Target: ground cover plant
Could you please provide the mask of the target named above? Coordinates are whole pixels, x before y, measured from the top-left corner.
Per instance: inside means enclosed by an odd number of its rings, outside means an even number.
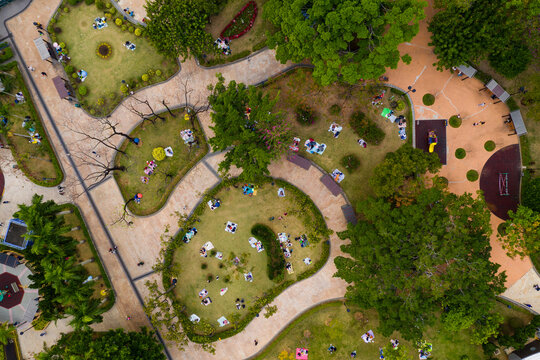
[[[8,60],[12,58],[13,56],[13,52],[11,48],[8,43],[2,42],[4,43],[0,43],[0,63]]]
[[[379,325],[379,317],[374,310],[362,310],[356,306],[339,302],[331,302],[314,308],[303,314],[283,331],[278,336],[255,360],[284,359],[282,360],[295,359],[296,348],[308,348],[310,357],[317,359],[348,359],[352,351],[356,350],[357,354],[356,359],[363,360],[379,359],[379,347],[383,347],[385,358],[390,358],[392,350],[384,348],[390,344],[390,339],[399,339],[399,348],[405,349],[408,355],[405,359],[412,359],[417,358],[418,351],[414,343],[404,340],[397,331],[390,336],[383,336],[377,329]],[[432,354],[434,359],[443,359],[454,360],[462,359],[465,354],[469,360],[482,360],[484,357],[480,346],[470,344],[468,331],[450,333],[438,320],[436,325],[427,330],[423,339],[432,344],[433,348]],[[360,337],[369,330],[373,330],[375,335],[374,343],[366,344]],[[331,343],[338,349],[334,354],[330,354],[327,349]]]
[[[5,122],[0,120],[0,132],[6,140],[19,167],[32,182],[44,186],[55,186],[63,181],[63,173],[42,124],[41,119],[36,110],[29,92],[26,87],[24,80],[16,62],[11,63],[0,66],[0,77],[5,87],[4,92],[0,93],[0,118],[5,117]],[[29,134],[33,128],[40,135],[41,141],[38,145],[31,143]],[[23,103],[15,103],[17,92],[22,92],[25,99]],[[31,120],[25,122],[27,115]],[[22,127],[24,122],[27,127]]]
[[[183,323],[185,332],[190,332],[189,336],[198,342],[216,341],[218,337],[230,336],[243,328],[261,309],[261,305],[267,304],[276,294],[276,288],[280,292],[297,280],[302,279],[305,273],[310,274],[325,262],[328,255],[328,246],[325,241],[326,228],[321,216],[308,198],[290,185],[270,181],[255,187],[256,196],[243,195],[242,183],[229,182],[211,197],[221,201],[221,206],[212,211],[206,203],[206,198],[201,205],[202,209],[193,224],[198,231],[187,244],[183,244],[176,249],[172,266],[180,269],[175,276],[179,280],[173,291],[183,313],[188,317],[195,312],[202,320],[196,326],[187,320]],[[285,232],[290,235],[292,256],[284,260],[291,263],[293,273],[285,272],[271,280],[268,275],[268,257],[274,255],[283,257],[283,251],[275,252],[268,248],[261,252],[249,245],[253,225],[263,225],[275,234]],[[213,303],[203,307],[199,294],[205,288]],[[209,241],[215,247],[207,252],[207,257],[201,257],[199,251]],[[307,234],[309,245],[303,248],[295,238]],[[225,226],[230,221],[238,225],[234,234],[225,231]],[[217,320],[224,315],[231,324],[220,329]],[[285,197],[278,197],[278,188],[285,186]],[[243,275],[252,272],[253,282],[246,281]],[[207,340],[203,337],[194,339],[195,334],[215,336]],[[219,295],[222,288],[229,288],[224,295]],[[311,258],[311,265],[304,262],[305,258]],[[255,230],[255,234],[264,236],[260,230]],[[238,310],[236,303],[246,306]],[[217,259],[218,251],[222,256],[222,260]],[[227,334],[222,332],[228,330],[234,331]]]
[[[50,28],[52,39],[62,45],[63,50],[71,59],[65,66],[66,71],[77,93],[82,106],[93,115],[100,116],[110,113],[129,91],[133,91],[157,82],[166,80],[178,70],[178,65],[175,58],[169,58],[158,53],[149,40],[142,36],[137,36],[140,32],[135,33],[134,27],[115,15],[109,15],[115,12],[114,8],[105,13],[94,5],[88,5],[81,3],[75,6],[68,6],[69,12],[65,12],[59,9]],[[108,26],[101,29],[94,29],[92,25],[97,17],[106,17]],[[76,74],[81,69],[87,72],[87,76],[84,82],[80,81]],[[124,46],[128,41],[137,47],[132,51]],[[99,52],[108,50],[103,55]]]
[[[309,69],[297,69],[270,81],[261,88],[264,92],[274,96],[279,93],[280,99],[276,106],[277,110],[281,110],[285,113],[291,128],[291,135],[301,138],[298,154],[313,161],[326,171],[331,172],[337,168],[345,174],[345,178],[340,184],[352,202],[362,199],[372,193],[367,181],[372,177],[374,167],[383,160],[386,153],[394,151],[404,143],[399,137],[397,125],[380,116],[383,107],[391,108],[391,102],[403,102],[403,107],[401,111],[394,110],[396,115],[405,115],[410,122],[408,106],[401,95],[395,94],[387,89],[380,106],[371,105],[372,97],[380,94],[384,88],[377,89],[369,85],[365,87],[350,87],[336,84],[326,87],[318,86]],[[361,147],[356,141],[360,138],[351,127],[350,120],[355,111],[360,111],[383,131],[385,135],[383,140],[378,145],[368,142],[366,148]],[[296,120],[296,109],[300,106],[307,106],[316,113],[318,118],[313,125],[305,126]],[[325,152],[321,155],[308,153],[303,142],[312,137],[316,142],[328,144]],[[341,164],[341,160],[347,155],[354,155],[359,159],[360,165],[354,172],[350,173]],[[327,130],[334,121],[344,128],[338,138],[334,138],[333,134]],[[340,109],[339,113],[330,109],[334,105],[338,105]],[[408,138],[413,137],[409,131]]]
[[[164,120],[154,118],[150,121],[144,121],[135,128],[129,135],[134,138],[140,138],[142,142],[138,145],[126,139],[119,149],[126,154],[117,153],[115,160],[116,165],[125,169],[125,171],[115,171],[114,175],[126,202],[139,193],[144,195],[139,205],[132,201],[127,205],[132,213],[139,215],[147,215],[158,211],[165,203],[170,193],[175,187],[178,182],[209,150],[198,120],[193,121],[194,129],[192,123],[184,120],[184,109],[173,110],[172,115],[168,112],[160,114]],[[170,146],[175,154],[171,157],[166,157],[161,161],[154,160],[153,151],[157,148],[166,148]],[[185,144],[179,133],[186,129],[191,129],[198,143],[191,145]],[[147,166],[147,161],[156,161],[157,167],[152,175],[145,174],[144,170]],[[142,177],[148,178],[147,184],[142,182]]]
[[[221,53],[215,53],[210,52],[206,53],[199,58],[202,66],[211,66],[237,60],[247,56],[252,52],[262,49],[266,45],[267,33],[274,33],[274,26],[260,15],[264,5],[268,0],[255,0],[259,13],[255,19],[252,28],[243,35],[236,39],[232,39],[229,43],[231,51],[231,55],[224,55]],[[233,20],[236,15],[246,4],[248,0],[229,0],[220,12],[210,18],[211,20],[206,27],[206,31],[211,34],[212,39],[216,40],[228,24]]]
[[[251,29],[257,16],[258,9],[255,1],[249,1],[239,12],[233,19],[224,29],[220,34],[220,37],[225,38],[232,40],[240,37]]]

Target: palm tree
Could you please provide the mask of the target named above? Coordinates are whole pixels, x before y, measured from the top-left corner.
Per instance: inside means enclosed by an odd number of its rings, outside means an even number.
[[[101,315],[105,310],[99,307],[100,302],[96,299],[88,299],[88,301],[77,304],[77,306],[68,308],[65,312],[73,316],[73,318],[69,324],[76,330],[90,330],[92,329],[88,326],[94,323],[99,323],[103,321],[103,317]]]
[[[0,323],[0,344],[5,345],[7,345],[8,341],[12,338],[13,338],[13,332],[15,331],[15,327],[11,324],[10,325],[7,321],[3,323]]]
[[[71,259],[57,263],[50,262],[46,263],[42,263],[43,267],[44,282],[51,285],[57,293],[61,293],[64,288],[65,288],[67,283],[73,282],[78,283],[82,283],[83,279],[83,275],[81,273],[80,268],[75,267],[75,259],[71,257]]]
[[[75,306],[85,301],[93,294],[93,285],[91,281],[87,283],[82,285],[78,285],[71,288],[66,288],[66,291],[64,291],[56,297],[57,301],[64,306]]]

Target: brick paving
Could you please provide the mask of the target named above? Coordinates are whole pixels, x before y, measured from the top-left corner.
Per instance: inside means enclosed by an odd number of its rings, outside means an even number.
[[[143,285],[146,279],[157,278],[154,274],[136,281],[132,281],[148,272],[159,251],[161,235],[167,225],[173,235],[178,227],[174,211],[189,212],[198,204],[201,193],[219,182],[214,173],[223,154],[210,154],[189,172],[176,187],[165,206],[157,214],[134,218],[132,227],[111,226],[123,203],[118,187],[112,178],[90,191],[90,196],[73,196],[81,190],[73,185],[69,189],[72,200],[80,206],[97,248],[110,275],[118,302],[104,317],[104,322],[96,325],[96,330],[121,327],[132,330],[149,325],[137,297],[147,294]],[[470,169],[480,170],[490,154],[482,148],[486,140],[496,141],[497,148],[517,143],[517,136],[509,137],[499,118],[509,111],[504,104],[491,104],[486,94],[478,92],[481,83],[474,79],[463,81],[447,71],[438,73],[431,65],[436,59],[428,45],[429,37],[424,20],[419,35],[410,43],[400,45],[401,54],[408,53],[414,58],[410,65],[400,64],[397,69],[387,73],[392,84],[405,89],[411,84],[417,91],[412,94],[417,119],[438,119],[461,113],[464,123],[459,129],[448,128],[448,164],[440,172],[450,180],[450,190],[458,193],[478,191],[478,182],[469,183],[464,174]],[[51,80],[56,74],[62,75],[61,68],[41,61],[32,41],[37,35],[31,24],[35,21],[47,23],[60,1],[34,0],[27,10],[8,22],[8,27],[24,61],[23,70],[28,65],[35,66],[36,72],[24,75],[30,76],[53,119],[47,117],[41,101],[35,101],[66,173],[66,183],[75,183],[77,179],[68,157],[74,152],[89,152],[91,143],[69,129],[74,127],[87,132],[95,131],[95,119],[66,101],[60,101]],[[242,358],[252,355],[298,314],[316,303],[343,296],[346,286],[342,280],[331,277],[335,271],[332,258],[340,254],[339,245],[343,242],[332,234],[330,260],[316,275],[292,286],[274,300],[274,304],[278,305],[278,312],[269,319],[255,318],[241,334],[215,343],[219,358]],[[216,82],[215,74],[221,72],[227,80],[256,84],[288,68],[291,64],[280,64],[275,60],[273,51],[267,50],[254,55],[249,59],[214,69],[200,68],[193,59],[186,61],[178,74],[164,83],[146,88],[136,93],[137,98],[148,100],[155,110],[163,110],[162,100],[166,100],[169,106],[183,103],[182,84],[187,80],[192,88],[191,101],[205,99],[208,94],[207,85]],[[310,196],[326,218],[330,228],[337,231],[344,229],[346,224],[341,207],[347,203],[341,194],[335,198],[328,189],[313,179],[320,179],[322,174],[316,166],[305,170],[283,159],[270,167],[272,176],[280,177],[296,185]],[[532,293],[518,290],[532,287],[531,281],[540,282],[536,273],[532,274],[530,260],[509,259],[492,235],[493,260],[499,262],[509,275],[506,294],[518,301],[527,300],[536,309],[540,308],[540,299],[527,297]],[[33,330],[26,333],[21,340],[23,354],[39,351],[45,339],[49,345],[66,329],[64,319],[58,325],[49,327],[47,336],[42,338]],[[129,131],[141,120],[127,109],[131,105],[138,107],[134,100],[128,98],[112,113],[111,118],[120,121],[120,131]],[[215,357],[202,351],[198,345],[190,344],[187,352],[180,352],[170,343],[168,349],[174,359],[194,358],[203,359]],[[436,96],[436,103],[430,107],[422,106],[421,97],[428,92]],[[207,136],[211,137],[209,113],[201,114],[200,119]],[[457,160],[452,155],[457,147],[463,147],[469,151],[465,160]],[[119,256],[107,253],[112,241],[119,247]],[[74,160],[83,178],[91,170]],[[68,152],[63,151],[61,142],[54,130],[53,121],[59,130]],[[55,189],[39,188],[28,191],[29,197],[34,191],[54,194]],[[99,147],[98,152],[103,156],[113,156],[109,149]],[[472,122],[487,121],[485,126],[473,129]],[[45,70],[50,77],[44,80],[38,75]],[[478,108],[477,103],[487,102],[489,106]],[[498,224],[498,219],[492,215],[493,228]],[[259,348],[253,346],[253,338],[258,338]],[[145,260],[145,266],[137,268],[136,263]],[[95,200],[96,210],[89,200]],[[24,179],[20,179],[20,183],[29,183]],[[128,314],[133,319],[127,322]]]

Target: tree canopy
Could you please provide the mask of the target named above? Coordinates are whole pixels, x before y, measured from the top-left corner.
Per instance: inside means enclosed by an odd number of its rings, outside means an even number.
[[[213,50],[212,39],[211,35],[204,30],[211,14],[217,11],[223,0],[153,0],[145,5],[147,17],[151,20],[147,22],[147,34],[158,50],[160,52],[174,58],[182,57],[184,59],[188,58],[190,54],[197,57],[206,52]]]
[[[424,182],[420,176],[427,172],[435,173],[440,169],[441,165],[438,156],[434,153],[427,153],[420,149],[414,148],[406,143],[396,151],[388,153],[383,161],[375,168],[374,173],[369,182],[376,196],[383,197],[388,197],[394,195],[403,195],[405,188],[410,189],[415,185],[420,185]]]
[[[521,257],[536,254],[540,252],[540,214],[525,206],[520,205],[515,213],[511,209],[508,213],[510,217],[506,222],[505,235],[500,235],[498,236],[509,256],[513,257],[517,255]]]
[[[229,150],[225,156],[225,160],[220,163],[219,170],[227,173],[232,165],[242,169],[242,177],[247,180],[254,180],[269,174],[268,167],[272,160],[277,159],[287,148],[288,143],[291,139],[289,126],[281,113],[272,112],[279,97],[272,99],[267,95],[263,95],[261,91],[254,87],[248,87],[244,84],[232,81],[226,86],[223,77],[218,73],[218,83],[213,87],[213,91],[209,98],[209,102],[213,111],[211,115],[214,126],[210,127],[216,135],[208,140],[214,151],[220,151]]]
[[[84,267],[78,264],[77,253],[76,249],[78,242],[65,234],[71,230],[65,225],[63,217],[57,216],[61,207],[50,200],[43,203],[43,196],[34,195],[31,206],[19,205],[19,210],[13,215],[26,223],[28,231],[25,237],[34,244],[23,253],[32,266],[33,272],[29,277],[32,281],[31,287],[39,290],[40,299],[39,306],[42,318],[48,321],[53,321],[64,317],[66,313],[73,315],[74,319],[70,324],[76,328],[89,328],[90,324],[103,321],[101,315],[103,309],[99,307],[99,300],[92,298],[93,290],[92,282],[83,283],[88,274]]]
[[[103,333],[95,333],[91,331],[78,331],[67,334],[63,334],[56,344],[49,348],[47,348],[37,356],[37,360],[70,359],[137,360],[141,359],[150,360],[162,360],[166,359],[161,345],[156,339],[153,334],[143,327],[141,332],[126,332],[122,329],[111,330]]]
[[[283,63],[289,60],[299,62],[309,58],[315,66],[313,75],[322,85],[328,85],[341,78],[352,85],[362,79],[376,78],[385,72],[386,67],[396,68],[400,57],[397,47],[401,43],[409,41],[417,34],[419,21],[424,18],[423,8],[427,5],[425,1],[403,0],[386,1],[382,0],[294,0],[270,0],[265,4],[263,15],[277,27],[278,31],[273,34],[268,34],[268,45],[272,48],[276,48],[276,58]]]
[[[411,204],[396,207],[385,199],[370,198],[357,206],[363,220],[339,235],[352,241],[340,248],[351,257],[338,257],[334,260],[338,270],[335,276],[342,278],[352,285],[347,288],[346,298],[364,308],[376,308],[381,320],[380,330],[386,337],[397,329],[407,340],[419,339],[427,326],[433,323],[437,313],[444,311],[443,318],[448,317],[451,324],[457,317],[461,323],[453,325],[458,329],[470,326],[483,328],[482,319],[489,314],[494,302],[494,297],[504,290],[505,273],[497,274],[499,265],[490,262],[490,213],[481,197],[474,199],[470,194],[454,195],[437,184],[431,188],[423,188]]]
[[[525,69],[531,57],[529,49],[535,49],[538,44],[538,36],[540,5],[538,1],[520,0],[513,1],[499,0],[474,0],[464,7],[461,0],[445,0],[440,2],[445,9],[437,13],[430,22],[429,29],[432,34],[430,45],[434,46],[434,51],[438,59],[438,68],[448,68],[470,62],[482,60],[489,55],[490,61],[497,71],[506,76],[514,76]],[[518,54],[509,49],[514,49]],[[519,55],[519,59],[514,58]]]

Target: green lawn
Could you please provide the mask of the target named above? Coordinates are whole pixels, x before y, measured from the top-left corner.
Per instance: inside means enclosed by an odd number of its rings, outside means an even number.
[[[182,109],[173,111],[174,117],[167,112],[161,114],[166,120],[155,119],[155,125],[148,121],[142,123],[133,130],[129,136],[141,138],[141,144],[137,146],[129,141],[125,141],[120,148],[127,154],[116,153],[116,165],[126,166],[126,171],[115,171],[115,178],[126,201],[132,198],[136,193],[143,193],[143,198],[140,204],[131,201],[128,206],[133,213],[139,215],[149,215],[159,210],[165,203],[170,193],[189,169],[207,153],[208,147],[198,121],[193,122],[196,128],[192,128],[190,121],[184,121],[184,111]],[[158,162],[158,166],[154,174],[149,176],[144,173],[147,161],[153,160],[152,150],[157,147],[165,147],[171,146],[175,155]],[[198,145],[190,147],[181,139],[180,132],[185,129],[192,129],[198,141]],[[141,180],[142,175],[149,178],[148,184],[143,184]]]
[[[72,228],[79,228],[69,232],[66,235],[83,242],[77,246],[77,255],[80,262],[83,262],[89,259],[95,260],[83,265],[90,275],[95,278],[99,276],[99,279],[93,281],[94,287],[94,297],[100,299],[104,298],[100,293],[102,289],[109,290],[107,301],[101,305],[108,309],[114,304],[115,300],[111,285],[95,249],[91,238],[84,223],[77,207],[71,204],[67,204],[62,207],[65,210],[71,210],[72,212],[68,214],[62,215],[66,224]]]
[[[9,131],[7,135],[7,141],[11,149],[12,153],[20,168],[30,180],[37,184],[44,186],[55,186],[62,182],[63,178],[63,174],[42,125],[40,117],[36,111],[31,97],[26,87],[24,80],[16,62],[11,63],[0,66],[0,75],[8,93],[0,93],[0,101],[3,111],[7,113]],[[30,116],[34,130],[41,136],[41,144],[31,144],[29,137],[29,131],[22,127],[25,116]],[[14,104],[15,99],[14,94],[22,92],[25,98],[25,103]]]
[[[242,186],[224,188],[215,196],[222,200],[222,206],[212,212],[205,204],[206,209],[195,224],[198,232],[189,243],[179,247],[174,256],[174,263],[180,266],[179,281],[175,289],[175,295],[185,307],[185,312],[188,316],[195,313],[206,323],[217,328],[217,318],[224,316],[230,321],[236,321],[249,314],[248,310],[258,298],[277,285],[267,277],[267,250],[260,252],[250,246],[248,241],[251,236],[250,228],[258,222],[270,227],[276,233],[285,232],[290,234],[293,252],[292,256],[287,259],[293,266],[294,274],[285,274],[285,280],[296,280],[299,275],[312,267],[322,256],[323,242],[315,243],[311,242],[309,246],[302,248],[294,238],[306,233],[303,217],[314,217],[305,209],[299,208],[295,195],[288,191],[285,198],[277,197],[278,186],[267,183],[258,187],[256,196],[247,196],[242,194]],[[219,260],[215,256],[201,257],[198,252],[204,244],[211,241],[216,251],[223,252],[223,260]],[[203,306],[197,293],[206,288],[213,303],[208,306]],[[235,235],[224,231],[227,220],[239,224]],[[236,298],[245,299],[246,309],[236,310],[235,303]],[[250,282],[245,281],[243,273],[252,272],[254,280]],[[235,266],[232,260],[236,256],[240,258],[242,264]],[[306,265],[302,260],[307,257],[312,258],[312,265]],[[224,296],[220,296],[220,289],[225,287],[229,290]],[[207,280],[211,274],[213,279],[209,284]],[[228,327],[218,329],[225,331]],[[203,264],[208,268],[202,269]]]
[[[231,55],[227,56],[221,54],[215,55],[208,55],[200,61],[202,65],[210,66],[235,60],[247,56],[253,51],[255,51],[265,46],[266,38],[266,32],[272,32],[274,28],[270,22],[262,18],[263,6],[267,0],[255,0],[258,8],[258,14],[252,28],[245,34],[239,38],[230,41]],[[234,18],[239,11],[247,4],[248,0],[229,0],[223,9],[219,14],[212,17],[210,22],[207,26],[206,31],[211,34],[214,40],[218,38],[223,30]]]
[[[55,35],[58,43],[65,42],[71,60],[69,64],[73,66],[76,71],[83,69],[89,74],[84,83],[76,84],[88,87],[88,93],[84,98],[83,106],[95,115],[104,115],[110,112],[122,99],[121,87],[123,79],[130,85],[130,89],[135,90],[156,82],[166,80],[178,70],[177,60],[169,59],[158,53],[146,38],[137,36],[128,31],[123,31],[115,24],[113,19],[107,19],[108,27],[98,30],[93,29],[92,25],[95,18],[104,16],[104,12],[97,9],[95,5],[87,5],[83,2],[76,6],[69,6],[70,11],[66,13],[60,9],[55,28],[60,28],[60,32]],[[98,46],[101,42],[106,42],[112,46],[112,55],[106,59],[100,58],[96,53]],[[150,77],[149,81],[143,83],[141,76],[150,70],[162,72],[160,76],[155,75]],[[124,45],[127,40],[137,45],[135,51],[128,50]],[[103,105],[98,105],[98,98],[104,101]]]
[[[394,151],[404,143],[398,136],[397,126],[379,115],[384,107],[388,107],[389,98],[397,99],[402,97],[387,90],[383,99],[384,103],[379,107],[371,106],[371,97],[380,93],[376,89],[359,87],[350,88],[339,85],[324,87],[318,86],[313,79],[309,69],[298,69],[271,81],[262,90],[274,97],[279,91],[280,97],[276,108],[285,112],[292,128],[293,135],[301,138],[299,154],[313,161],[322,167],[325,171],[330,172],[337,168],[345,174],[345,178],[340,184],[353,204],[371,194],[371,190],[368,183],[373,171],[374,167],[382,161],[386,153]],[[356,143],[359,138],[349,125],[350,116],[355,110],[360,110],[377,123],[386,133],[385,139],[378,145],[368,144],[367,148],[363,148]],[[318,115],[318,120],[312,126],[302,126],[296,120],[295,109],[300,104],[305,104],[312,108]],[[350,174],[340,165],[340,161],[345,155],[353,154],[360,158],[361,165],[356,171]],[[309,137],[318,142],[327,144],[327,148],[323,155],[311,154],[305,151],[304,143]],[[341,133],[336,140],[328,129],[333,121],[344,127]],[[330,115],[329,108],[334,104],[338,104],[341,108],[341,113],[337,115]],[[408,105],[404,110],[395,114],[402,114],[408,117]]]
[[[303,314],[280,334],[276,340],[256,358],[257,360],[276,359],[284,360],[289,359],[295,360],[294,352],[297,347],[304,347],[309,349],[309,359],[350,359],[349,354],[354,350],[358,351],[356,359],[365,360],[379,359],[379,347],[383,347],[388,344],[391,338],[398,338],[401,346],[408,350],[409,358],[414,359],[418,358],[417,349],[408,342],[404,340],[396,333],[390,338],[383,337],[377,330],[379,322],[377,313],[373,310],[363,311],[352,306],[349,313],[342,302],[334,302],[319,306]],[[484,359],[482,348],[470,344],[466,332],[454,333],[447,333],[441,326],[427,330],[424,339],[433,344],[432,359],[458,360],[464,355],[468,355],[468,360],[479,360]],[[361,335],[371,329],[375,334],[375,342],[367,344],[361,339]],[[331,343],[339,349],[334,355],[330,355],[327,349]]]

